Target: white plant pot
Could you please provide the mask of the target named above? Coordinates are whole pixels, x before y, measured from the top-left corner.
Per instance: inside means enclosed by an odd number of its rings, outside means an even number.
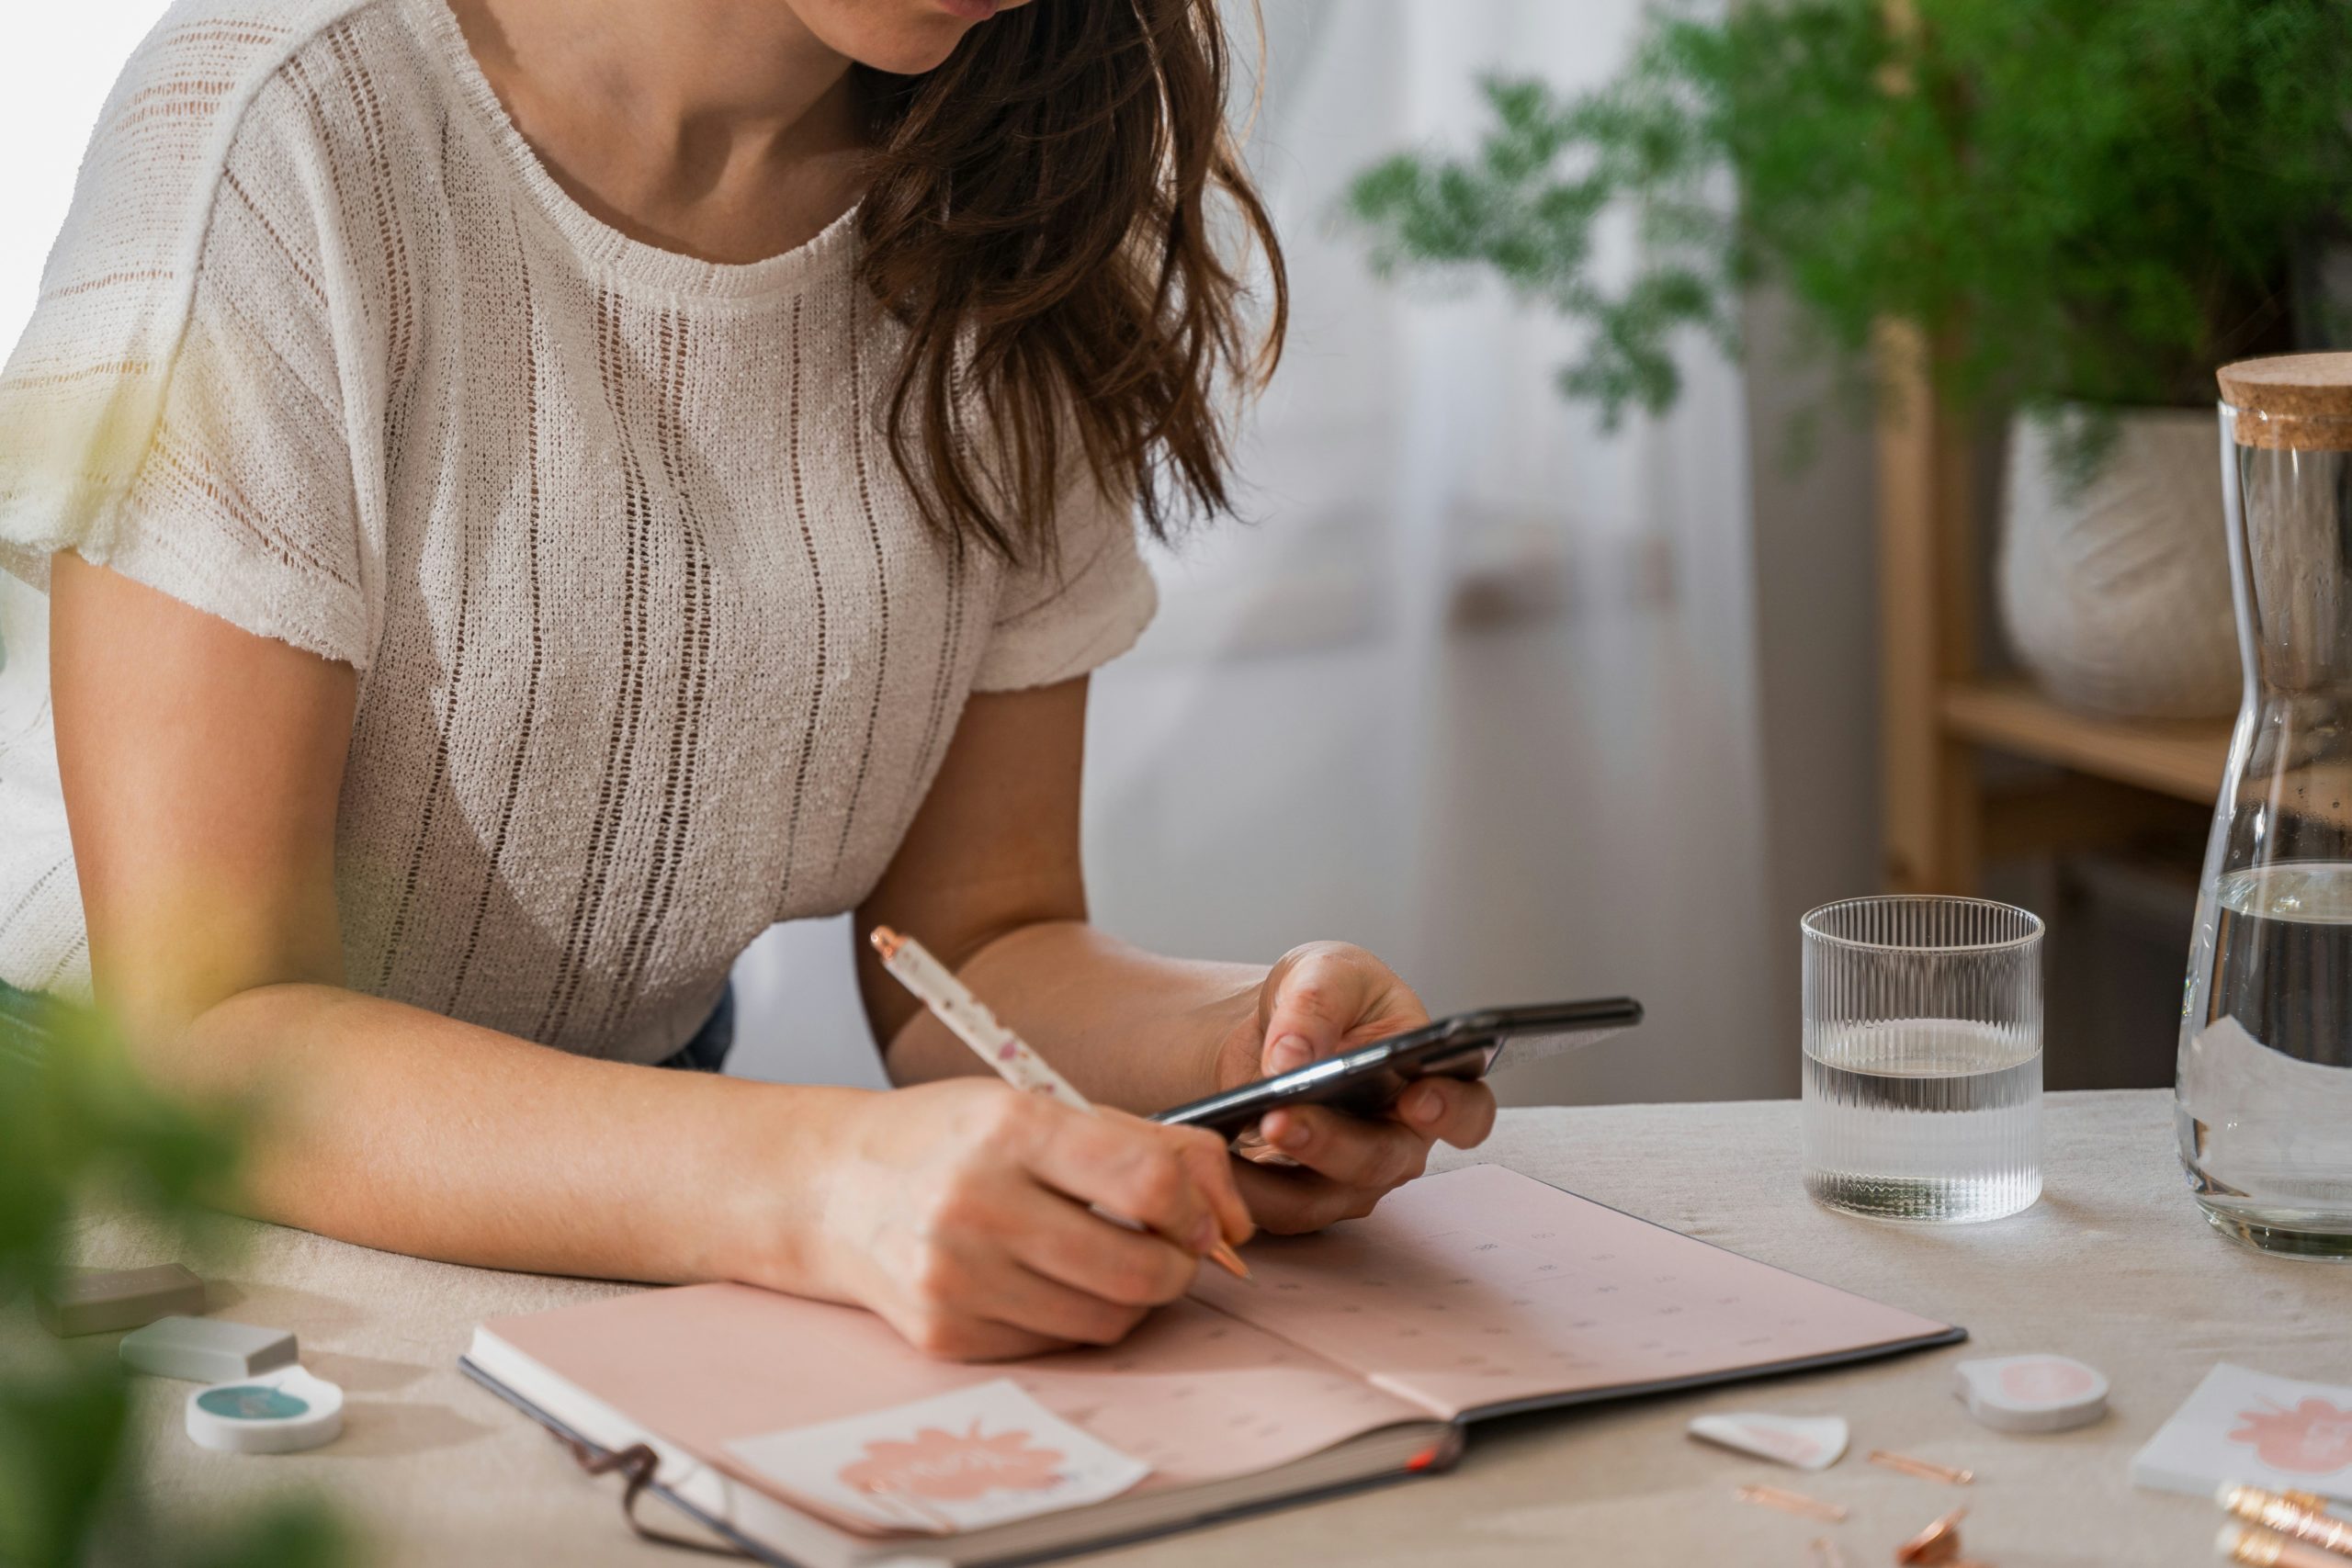
[[[2072,486],[2057,467],[2052,429],[2022,416],[2011,424],[1998,577],[1999,597],[2008,640],[2021,661],[2059,702],[2086,714],[2118,717],[2211,717],[2235,712],[2242,685],[2223,519],[2216,415],[2212,411],[2159,410],[2118,412],[2115,438],[2087,482]]]

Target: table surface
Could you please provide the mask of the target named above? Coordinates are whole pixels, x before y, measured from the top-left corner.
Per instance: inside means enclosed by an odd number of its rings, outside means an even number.
[[[2322,1382],[2352,1382],[2352,1268],[2260,1257],[2211,1232],[2186,1190],[2174,1155],[2169,1094],[2131,1090],[2048,1097],[2046,1193],[2029,1213],[1987,1225],[1922,1227],[1859,1221],[1812,1205],[1799,1185],[1794,1101],[1506,1111],[1489,1145],[1445,1163],[1498,1162],[1713,1243],[1968,1328],[1972,1343],[1870,1365],[1512,1421],[1477,1429],[1455,1472],[1131,1546],[1092,1561],[1135,1568],[1230,1560],[1470,1565],[1606,1562],[1812,1564],[1811,1539],[1828,1534],[1854,1566],[1890,1562],[1893,1546],[1942,1510],[1967,1503],[1966,1555],[2002,1567],[2211,1562],[2217,1512],[2206,1501],[2132,1489],[2128,1460],[2217,1359]],[[633,1540],[617,1516],[616,1481],[591,1482],[543,1431],[462,1377],[455,1362],[482,1318],[598,1298],[629,1287],[465,1269],[383,1254],[277,1227],[230,1222],[242,1245],[212,1267],[218,1313],[297,1331],[308,1366],[347,1390],[345,1433],[311,1454],[253,1459],[198,1450],[177,1428],[187,1384],[138,1379],[135,1427],[148,1491],[175,1506],[205,1513],[283,1487],[323,1492],[360,1523],[382,1563],[620,1563],[692,1561]],[[1951,1363],[1964,1357],[2044,1350],[2077,1356],[2110,1375],[2112,1413],[2098,1424],[2062,1435],[2005,1436],[1975,1426],[1951,1393]],[[1849,1457],[1816,1476],[1697,1445],[1683,1431],[1692,1415],[1743,1409],[1846,1416],[1854,1428]],[[1849,1505],[1851,1517],[1834,1527],[1737,1503],[1735,1486],[1772,1482]],[[153,1239],[121,1223],[96,1221],[78,1238],[81,1261],[114,1268],[157,1260]],[[1975,1471],[1975,1485],[1954,1488],[1869,1466],[1860,1456],[1883,1447]]]

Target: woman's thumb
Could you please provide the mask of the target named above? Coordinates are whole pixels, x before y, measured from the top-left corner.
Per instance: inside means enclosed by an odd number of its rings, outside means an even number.
[[[1348,999],[1351,976],[1335,958],[1311,952],[1286,964],[1276,979],[1272,1004],[1268,1009],[1261,1066],[1268,1077],[1292,1071],[1336,1053],[1352,1020],[1353,1010]]]

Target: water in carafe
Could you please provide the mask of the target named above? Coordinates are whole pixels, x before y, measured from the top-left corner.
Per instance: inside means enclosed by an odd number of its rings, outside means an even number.
[[[2352,354],[2248,362],[2223,370],[2222,448],[2232,568],[2246,686],[2208,850],[2192,943],[2179,1045],[2177,1118],[2181,1158],[2199,1200],[2218,1229],[2267,1251],[2352,1260]]]

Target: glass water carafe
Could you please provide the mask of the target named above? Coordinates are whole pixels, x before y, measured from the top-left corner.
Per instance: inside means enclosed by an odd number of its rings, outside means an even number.
[[[2267,1251],[2352,1260],[2352,355],[2335,353],[2243,362],[2221,372],[2225,509],[2245,686],[2203,869],[2179,1043],[2177,1119],[2182,1162],[2211,1222],[2228,1235]]]

